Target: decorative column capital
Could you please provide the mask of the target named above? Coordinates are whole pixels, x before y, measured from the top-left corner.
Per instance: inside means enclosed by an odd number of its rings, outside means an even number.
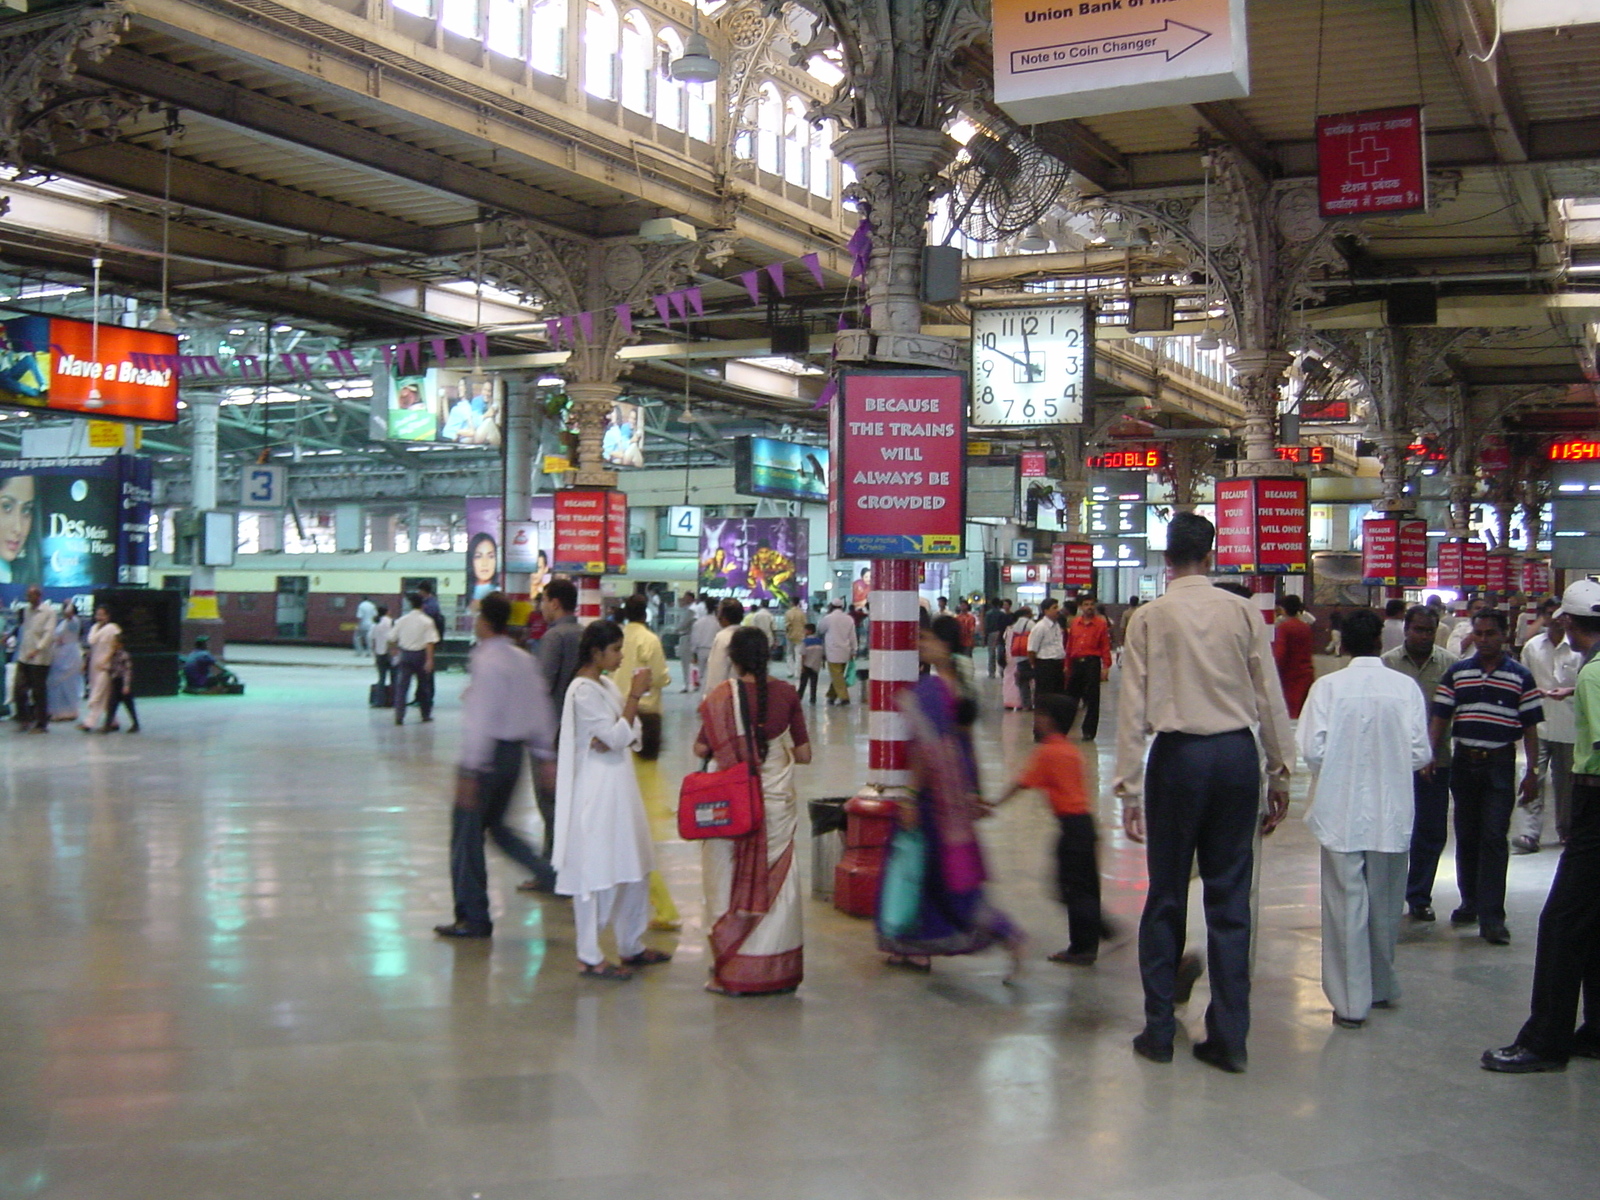
[[[567,391],[571,399],[572,417],[579,435],[578,464],[573,476],[574,484],[581,487],[615,488],[617,484],[617,473],[605,466],[602,451],[605,426],[613,405],[623,390],[620,384],[599,382],[569,383]]]

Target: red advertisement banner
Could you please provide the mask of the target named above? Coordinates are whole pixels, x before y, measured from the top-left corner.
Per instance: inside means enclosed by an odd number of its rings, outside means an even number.
[[[1486,556],[1485,577],[1485,589],[1505,592],[1510,586],[1511,572],[1510,556],[1506,554],[1495,553]]]
[[[1052,579],[1057,585],[1085,588],[1093,585],[1094,545],[1087,542],[1056,542],[1052,548]]]
[[[1427,541],[1425,521],[1390,518],[1369,518],[1362,524],[1363,582],[1366,586],[1421,587],[1427,583]]]
[[[1256,554],[1255,496],[1252,479],[1217,480],[1215,491],[1216,536],[1214,551],[1216,570],[1226,573],[1247,573],[1255,571]]]
[[[847,371],[841,377],[841,401],[833,410],[832,552],[834,557],[862,559],[952,557],[963,554],[965,522],[966,376],[951,372],[903,372]]]
[[[1308,570],[1309,546],[1308,482],[1303,479],[1261,479],[1221,480],[1216,485],[1217,534],[1214,560],[1219,573],[1303,574]]]
[[[603,490],[569,490],[556,491],[554,499],[554,534],[551,570],[558,572],[598,575],[606,572],[608,552],[608,518],[611,492]]]
[[[1544,595],[1550,592],[1553,582],[1550,564],[1537,561],[1531,561],[1524,564],[1522,575],[1522,590],[1530,596]]]
[[[1463,577],[1465,585],[1470,588],[1482,589],[1487,586],[1487,547],[1481,542],[1469,541],[1463,544]]]
[[[177,422],[179,360],[176,336],[106,324],[98,325],[59,317],[27,316],[5,321],[0,356],[5,369],[0,380],[0,403],[82,414],[99,419],[122,419],[169,423]],[[98,389],[98,397],[91,401],[90,389]]]
[[[628,502],[624,492],[614,490],[606,492],[606,564],[609,573],[618,574],[626,573],[628,556]]]
[[[1464,589],[1466,585],[1464,575],[1464,543],[1460,541],[1446,541],[1439,544],[1437,560],[1437,586],[1443,589],[1459,591]]]
[[[1316,123],[1320,215],[1327,218],[1424,211],[1427,207],[1426,168],[1422,111],[1416,105],[1317,117]]]

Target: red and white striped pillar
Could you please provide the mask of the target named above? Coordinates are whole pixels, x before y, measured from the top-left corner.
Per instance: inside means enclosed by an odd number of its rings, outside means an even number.
[[[603,605],[601,587],[601,577],[596,575],[579,575],[575,580],[578,596],[576,617],[580,625],[585,626],[603,616]]]
[[[875,560],[871,566],[869,676],[870,685],[868,785],[880,788],[910,787],[908,728],[896,702],[899,689],[916,684],[918,674],[919,603],[916,584],[918,563],[908,560]]]

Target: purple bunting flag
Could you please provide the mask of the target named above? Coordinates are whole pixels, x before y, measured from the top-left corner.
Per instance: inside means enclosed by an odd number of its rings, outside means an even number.
[[[577,343],[575,318],[571,315],[563,315],[560,319],[563,338],[572,348],[576,349]]]
[[[594,343],[594,313],[590,310],[576,315],[576,321],[586,343]]]
[[[560,349],[562,342],[560,317],[553,317],[545,320],[546,334],[552,349]]]
[[[471,359],[486,358],[488,354],[488,338],[486,333],[480,332],[473,332],[461,335],[458,339],[463,357]]]
[[[631,336],[634,331],[632,313],[628,304],[617,304],[614,309],[616,320],[626,334]]]
[[[684,290],[689,304],[698,316],[704,317],[705,311],[702,289],[698,285]]]
[[[800,261],[809,271],[819,288],[824,286],[824,277],[820,263],[820,257],[818,252],[811,252],[801,257]]]
[[[687,320],[687,301],[683,289],[667,293],[667,298],[679,319],[685,321]]]
[[[430,346],[434,360],[439,363],[445,362],[448,358],[447,347],[447,339],[443,338],[430,339]]]
[[[345,376],[355,376],[360,374],[353,351],[346,349],[337,349],[328,351],[328,358],[335,373]]]
[[[759,272],[755,270],[742,272],[739,277],[748,291],[753,305],[759,306],[761,302],[759,279]]]
[[[235,359],[238,365],[241,376],[247,378],[260,378],[263,373],[257,356],[240,354]],[[386,352],[390,349],[386,347]]]
[[[767,264],[765,269],[777,292],[780,297],[786,296],[786,280],[783,262]]]
[[[814,411],[827,408],[838,392],[838,386],[835,380],[830,379],[825,385],[813,406]]]
[[[664,294],[653,297],[654,304],[662,322],[671,325],[671,318],[670,303]]]

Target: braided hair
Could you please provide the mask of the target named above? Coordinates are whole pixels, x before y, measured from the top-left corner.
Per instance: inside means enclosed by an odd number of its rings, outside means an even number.
[[[764,762],[768,748],[768,740],[765,729],[768,712],[768,665],[770,661],[770,648],[766,634],[754,626],[741,626],[733,633],[728,649],[730,662],[740,672],[753,676],[755,681],[755,714],[751,724],[758,754],[757,763]],[[739,703],[737,693],[734,702]],[[737,685],[742,692],[743,684]]]

